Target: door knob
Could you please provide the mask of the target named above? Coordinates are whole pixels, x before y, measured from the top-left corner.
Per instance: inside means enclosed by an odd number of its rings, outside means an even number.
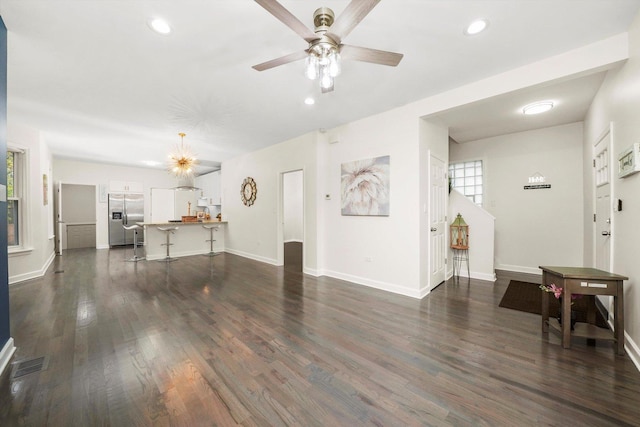
[[[611,235],[610,231],[603,231],[602,234],[604,236],[609,236]]]
[[[436,227],[431,227],[430,231],[434,232],[438,230],[437,229]]]

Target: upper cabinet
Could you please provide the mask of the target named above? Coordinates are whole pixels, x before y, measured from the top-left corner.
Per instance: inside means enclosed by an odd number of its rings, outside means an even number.
[[[142,182],[124,181],[109,181],[109,192],[134,193],[144,193],[144,187]]]
[[[220,171],[217,171],[202,175],[196,178],[196,185],[202,189],[202,196],[208,200],[210,205],[221,205],[221,178]]]

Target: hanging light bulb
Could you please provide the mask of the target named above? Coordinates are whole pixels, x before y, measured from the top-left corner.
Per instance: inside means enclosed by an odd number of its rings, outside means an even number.
[[[339,75],[341,71],[340,60],[340,54],[336,51],[332,51],[329,56],[329,63],[328,67],[329,73],[331,77],[335,77]]]
[[[316,56],[312,54],[309,54],[306,59],[306,68],[305,73],[308,79],[314,80],[319,77],[318,76],[318,61]]]
[[[327,67],[323,67],[321,71],[321,75],[320,84],[321,88],[326,89],[330,89],[333,85],[333,79],[331,76]]]

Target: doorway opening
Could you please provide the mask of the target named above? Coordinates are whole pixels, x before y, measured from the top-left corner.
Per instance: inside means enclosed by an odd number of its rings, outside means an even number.
[[[304,256],[304,210],[303,206],[304,196],[304,183],[302,170],[297,170],[282,174],[283,208],[282,206],[283,218],[283,238],[284,266],[286,270],[299,272],[303,272]]]
[[[61,255],[63,250],[81,248],[96,248],[96,185],[88,185],[59,183],[55,203],[55,215],[57,224],[56,231],[56,254]]]

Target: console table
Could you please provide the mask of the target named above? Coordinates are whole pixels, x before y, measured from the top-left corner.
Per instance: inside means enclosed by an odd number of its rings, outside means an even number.
[[[592,268],[574,267],[540,266],[543,272],[542,279],[542,284],[547,286],[553,283],[558,287],[562,287],[562,304],[560,308],[562,320],[561,326],[555,319],[549,320],[549,298],[554,296],[543,290],[542,305],[542,333],[548,332],[550,326],[560,331],[563,348],[570,348],[572,335],[585,338],[606,339],[614,339],[617,344],[617,354],[624,355],[624,306],[623,281],[629,279],[627,277]],[[588,314],[589,323],[576,324],[574,333],[571,329],[571,294],[578,294],[594,296],[601,295],[613,296],[614,316],[614,332],[613,337],[610,331],[598,327],[592,324],[595,319],[595,304],[590,305],[589,310],[594,312]]]

